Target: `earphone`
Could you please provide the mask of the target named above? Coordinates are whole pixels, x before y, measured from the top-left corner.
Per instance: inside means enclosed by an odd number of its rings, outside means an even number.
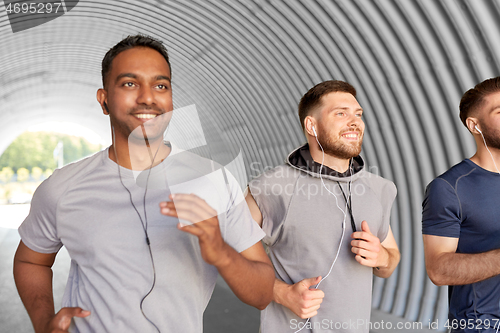
[[[109,114],[109,110],[107,105],[106,102],[103,102],[104,108],[105,108],[107,113]]]
[[[488,147],[484,136],[481,130],[475,124],[475,129],[481,134],[484,144],[491,157],[498,174],[500,174],[500,172],[497,166],[494,158],[491,152]]]
[[[159,333],[162,333],[155,323],[147,317],[143,309],[143,304],[145,300],[152,292],[156,285],[156,273],[155,264],[152,251],[147,228],[148,222],[146,210],[146,198],[150,174],[157,154],[159,150],[159,146],[152,159],[151,165],[149,169],[146,181],[144,194],[143,199],[143,203],[145,224],[138,210],[133,201],[132,194],[130,190],[126,187],[122,179],[120,166],[116,149],[115,144],[115,130],[113,125],[112,125],[113,144],[113,148],[115,156],[118,169],[118,173],[120,182],[129,195],[130,202],[132,206],[136,212],[138,216],[142,226],[145,233],[146,241],[148,248],[151,260],[153,271],[153,281],[150,289],[147,294],[142,297],[140,304],[140,308],[143,315],[146,320],[154,326]],[[151,157],[151,149],[148,143],[147,145],[148,150]],[[105,108],[107,109],[106,103],[104,103]]]
[[[322,161],[319,172],[320,179],[323,187],[331,194],[335,197],[337,207],[344,215],[342,223],[342,233],[339,246],[336,254],[328,273],[321,279],[315,287],[317,289],[322,281],[326,279],[331,273],[340,253],[341,248],[343,241],[345,233],[345,223],[347,214],[346,214],[348,207],[348,203],[346,199],[346,206],[343,210],[339,205],[337,196],[331,191],[327,188],[322,177],[322,171],[324,164],[324,159],[325,155],[323,147],[319,141],[317,133],[313,124],[312,129],[314,134],[317,142],[322,151]],[[352,181],[352,159],[351,159],[349,168],[351,169],[350,172],[351,181],[349,183],[349,193],[351,190],[350,185]],[[307,323],[311,320],[309,317],[302,327],[298,330],[293,333],[299,332],[306,327]]]

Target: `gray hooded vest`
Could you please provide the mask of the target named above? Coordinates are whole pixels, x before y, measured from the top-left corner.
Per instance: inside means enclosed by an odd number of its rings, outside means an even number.
[[[305,326],[300,332],[368,332],[370,327],[369,320],[370,316],[373,272],[371,268],[359,264],[351,250],[351,217],[340,187],[348,198],[351,192],[352,209],[356,230],[361,231],[361,221],[367,220],[371,232],[383,242],[388,234],[391,208],[396,195],[396,187],[392,182],[365,170],[364,162],[360,156],[354,158],[357,165],[352,175],[340,177],[322,173],[322,177],[301,158],[300,150],[308,149],[307,144],[292,152],[288,157],[285,164],[263,173],[249,183],[249,189],[262,213],[263,221],[262,227],[266,234],[263,240],[268,247],[269,255],[275,269],[276,278],[289,284],[293,284],[307,278],[327,275],[340,246],[338,258],[330,274],[318,287],[326,294],[317,315],[311,318],[307,324],[287,308],[273,301],[261,314],[261,333],[295,332]],[[340,244],[343,232],[343,240]]]

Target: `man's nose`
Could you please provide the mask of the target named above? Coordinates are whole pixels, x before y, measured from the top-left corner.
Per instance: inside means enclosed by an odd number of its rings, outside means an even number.
[[[154,103],[154,95],[152,91],[149,87],[141,87],[137,101],[138,104],[150,105]]]

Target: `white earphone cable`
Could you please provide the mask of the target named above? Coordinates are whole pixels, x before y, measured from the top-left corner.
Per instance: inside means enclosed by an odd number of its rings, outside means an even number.
[[[337,260],[340,252],[344,237],[345,233],[345,227],[347,204],[346,200],[346,206],[343,210],[339,205],[337,196],[331,191],[326,186],[322,177],[322,169],[324,165],[324,161],[325,155],[324,150],[318,139],[316,134],[316,140],[318,144],[322,151],[322,162],[320,167],[319,174],[322,185],[329,193],[335,197],[336,204],[338,208],[344,215],[342,223],[342,233],[339,245],[334,259],[330,268],[328,272],[318,283],[315,287],[316,290],[324,279],[325,280],[330,274]],[[307,323],[310,321],[309,317],[302,327],[298,330],[293,333],[299,332],[306,327]],[[349,166],[350,171],[351,183],[352,181],[352,158]],[[348,189],[351,191],[351,188]]]
[[[482,132],[480,130],[479,132],[481,135],[486,148],[490,155],[494,164],[495,168],[496,169],[498,174],[500,174],[500,172],[497,166],[494,158],[486,143],[485,138]],[[477,126],[476,127],[477,129]]]

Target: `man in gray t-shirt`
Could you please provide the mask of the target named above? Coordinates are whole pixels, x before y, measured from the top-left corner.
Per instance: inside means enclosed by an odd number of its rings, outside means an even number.
[[[21,240],[14,261],[14,276],[19,293],[37,332],[202,332],[202,315],[212,293],[218,271],[241,301],[262,309],[269,303],[272,294],[273,270],[260,241],[264,234],[253,220],[236,181],[225,168],[189,152],[183,151],[163,141],[163,133],[170,120],[173,107],[168,56],[161,42],[145,36],[129,36],[107,52],[103,62],[103,89],[98,89],[97,98],[105,114],[110,116],[113,144],[108,149],[58,170],[37,189],[32,202],[30,213],[19,229]],[[52,293],[52,264],[61,246],[66,247],[71,258],[71,267],[61,310],[55,314]]]
[[[267,245],[276,276],[273,300],[261,314],[261,333],[288,332],[325,332],[368,333],[371,307],[372,281],[373,274],[382,277],[390,276],[399,262],[400,255],[389,224],[391,208],[396,195],[395,185],[390,181],[366,171],[363,159],[359,156],[364,132],[363,111],[356,99],[356,91],[350,84],[340,81],[326,81],[315,86],[305,94],[299,105],[299,115],[308,143],[290,153],[285,163],[254,178],[248,185],[247,201],[254,218],[266,233],[263,242]]]

